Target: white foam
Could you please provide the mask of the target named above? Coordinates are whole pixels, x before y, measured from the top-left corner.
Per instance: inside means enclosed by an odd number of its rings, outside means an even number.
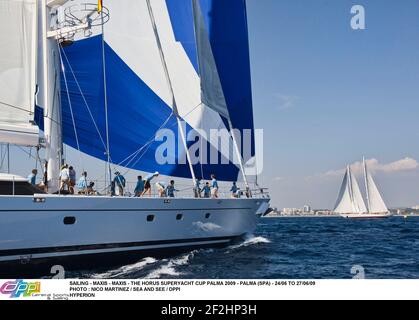
[[[246,237],[245,241],[241,243],[236,245],[230,246],[230,249],[235,249],[243,247],[254,246],[252,245],[271,243],[271,241],[266,238],[259,236],[258,238],[252,235],[247,237]]]
[[[176,267],[180,266],[187,265],[189,262],[194,256],[196,252],[197,251],[193,251],[189,253],[174,259],[169,260],[168,262],[156,270],[152,272],[145,277],[147,279],[157,279],[161,277],[162,275],[177,276],[182,275],[182,273],[177,271]]]
[[[153,259],[155,258],[148,257],[136,263],[131,265],[123,266],[123,267],[100,274],[94,274],[90,277],[93,278],[104,279],[117,278],[127,274],[142,270],[142,269],[148,265],[156,263],[159,260]]]

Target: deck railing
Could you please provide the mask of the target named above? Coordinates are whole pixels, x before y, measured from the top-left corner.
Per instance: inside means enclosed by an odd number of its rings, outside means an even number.
[[[103,180],[88,180],[89,185],[92,181],[94,185],[92,192],[87,192],[87,190],[79,190],[77,187],[77,180],[75,186],[70,189],[68,185],[64,185],[64,189],[55,194],[61,195],[59,194],[65,195],[72,194],[80,196],[112,196],[111,186],[106,186],[106,182]],[[218,191],[218,198],[222,199],[231,198],[244,198],[249,197],[245,187],[238,184],[239,192],[234,195],[230,190],[231,186],[227,183],[220,182],[220,187]],[[176,183],[175,188],[175,198],[196,198],[196,193],[194,189],[190,184],[182,183]],[[116,186],[114,196],[133,197],[135,196],[135,188],[138,182],[126,181],[123,195],[119,195],[119,188]],[[250,190],[251,197],[264,198],[268,198],[270,197],[268,189],[255,186],[255,187]],[[151,182],[151,193],[147,193],[142,197],[149,198],[156,198],[160,197],[156,182]],[[23,182],[22,177],[12,176],[11,179],[12,195],[16,196],[16,181]],[[55,181],[55,183],[60,187],[60,180]],[[41,190],[43,187],[42,182],[39,186]],[[203,192],[200,197],[200,198],[204,198]],[[201,185],[202,190],[203,185]]]

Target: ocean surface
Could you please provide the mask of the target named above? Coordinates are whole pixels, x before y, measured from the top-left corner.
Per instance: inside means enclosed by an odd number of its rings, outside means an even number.
[[[98,270],[94,272],[74,272],[66,276],[79,278],[174,279],[333,279],[349,279],[355,276],[356,271],[365,274],[366,279],[419,279],[419,217],[404,218],[396,217],[385,220],[360,220],[354,221],[334,218],[269,218],[263,219],[254,234],[240,243],[221,249],[210,249],[196,250],[171,258],[158,260],[151,257],[142,259],[136,263],[111,270]]]

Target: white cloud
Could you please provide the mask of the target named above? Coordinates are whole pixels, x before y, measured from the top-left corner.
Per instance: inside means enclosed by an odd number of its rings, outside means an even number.
[[[274,97],[277,102],[278,106],[280,110],[286,110],[295,107],[296,104],[299,99],[299,97],[295,96],[287,95],[279,93],[275,94],[274,93]]]
[[[390,174],[419,169],[419,162],[412,158],[406,157],[406,158],[392,162],[388,163],[381,163],[376,159],[367,159],[366,161],[369,170],[373,173],[381,172],[383,173]],[[359,161],[351,164],[351,168],[355,175],[359,175],[363,174],[363,162]],[[345,173],[345,168],[342,169],[329,171],[319,176],[331,177],[341,176]]]
[[[275,176],[274,181],[278,181],[277,182],[285,180],[285,178],[281,177],[276,177]]]

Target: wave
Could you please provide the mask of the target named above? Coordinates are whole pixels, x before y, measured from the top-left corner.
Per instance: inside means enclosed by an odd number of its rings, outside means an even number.
[[[149,279],[157,279],[164,275],[169,276],[178,276],[183,275],[183,273],[176,270],[177,267],[187,265],[189,262],[194,256],[197,251],[196,250],[179,257],[168,260],[163,260],[163,262],[168,262],[166,263],[150,273],[144,278]]]
[[[235,249],[243,247],[247,247],[259,244],[265,244],[270,243],[272,242],[268,239],[261,236],[258,236],[250,235],[246,237],[244,241],[236,245],[233,245],[228,248],[231,249]]]
[[[105,279],[118,278],[122,276],[126,276],[128,274],[137,272],[143,269],[147,266],[158,262],[159,261],[153,258],[149,257],[145,258],[138,262],[134,264],[124,266],[117,269],[108,271],[104,273],[97,274],[93,274],[90,278],[101,279]]]

